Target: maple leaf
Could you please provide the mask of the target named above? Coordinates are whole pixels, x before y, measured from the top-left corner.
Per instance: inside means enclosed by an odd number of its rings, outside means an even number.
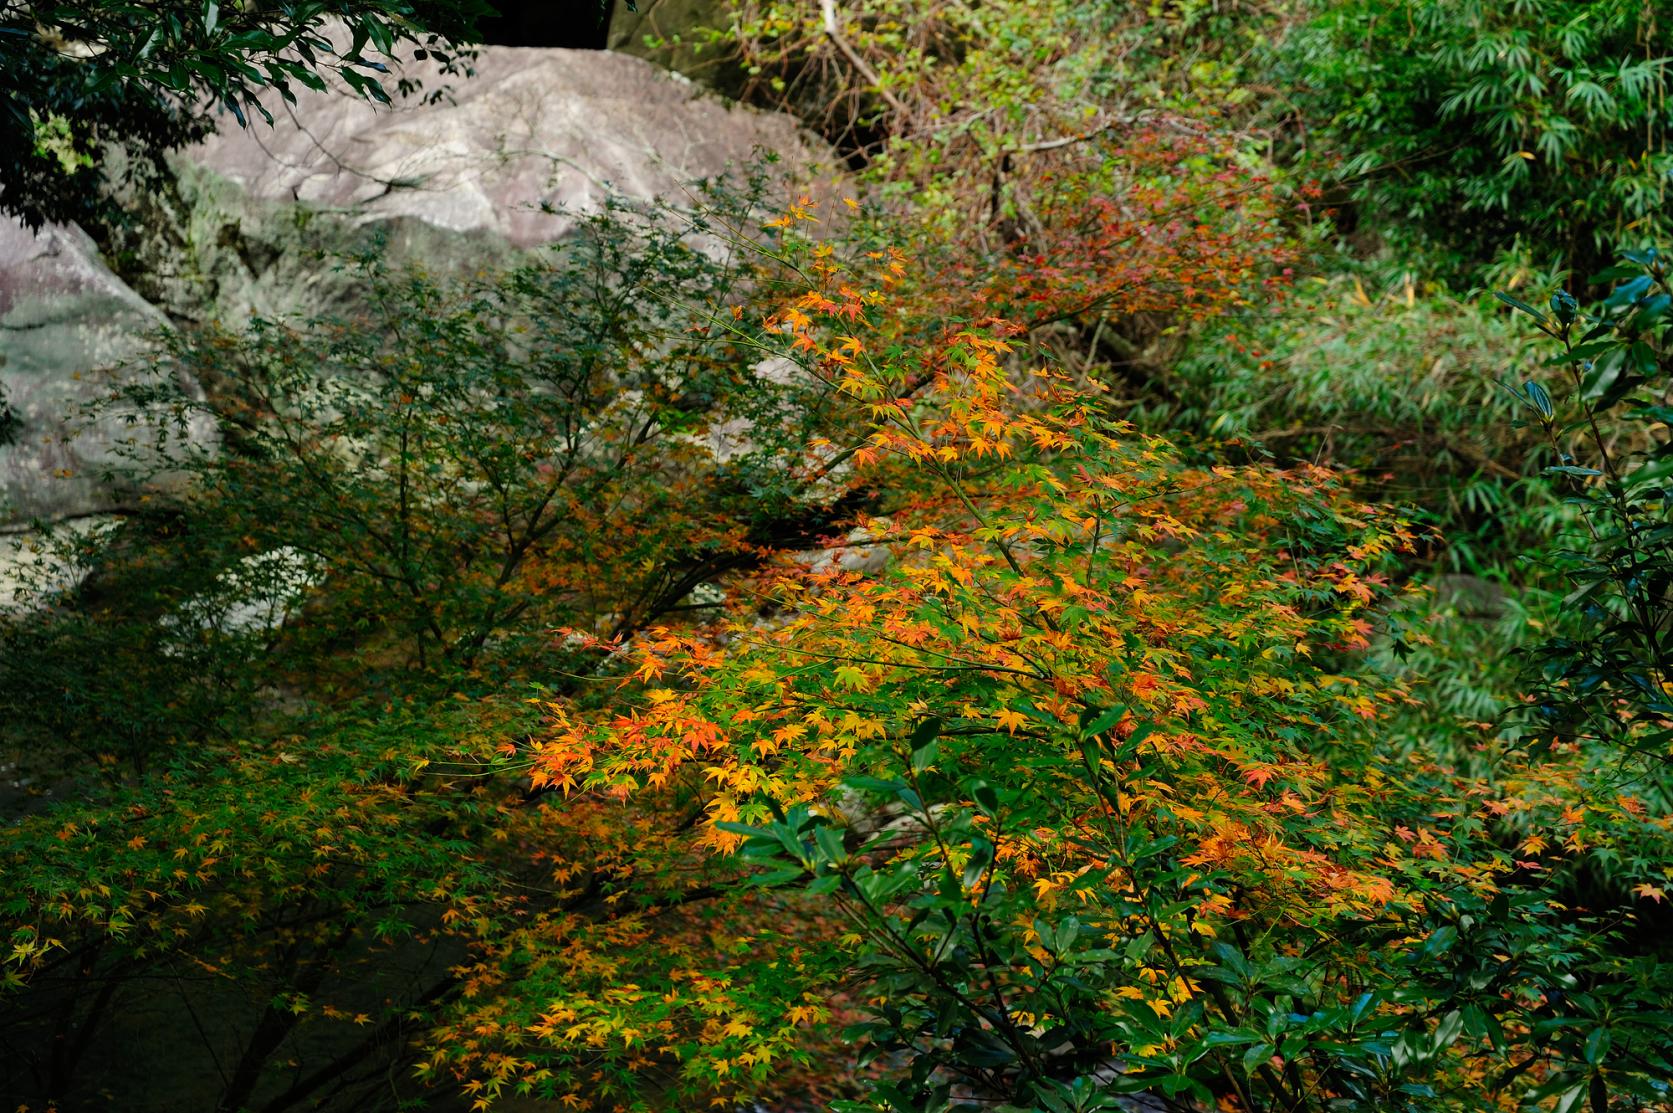
[[[849,664],[839,666],[833,670],[833,681],[837,686],[842,687],[855,691],[866,691],[871,687],[871,680],[863,670],[857,666]]]
[[[1028,720],[1027,716],[1022,713],[1011,708],[1005,708],[998,711],[995,715],[995,719],[998,725],[1008,733],[1014,735],[1017,729],[1027,724]]]

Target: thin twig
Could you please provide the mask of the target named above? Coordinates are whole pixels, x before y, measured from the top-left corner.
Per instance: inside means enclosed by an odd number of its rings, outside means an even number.
[[[895,111],[903,116],[909,116],[910,112],[904,104],[884,87],[880,77],[844,37],[838,23],[834,0],[821,0],[824,33],[841,52],[860,74]]]

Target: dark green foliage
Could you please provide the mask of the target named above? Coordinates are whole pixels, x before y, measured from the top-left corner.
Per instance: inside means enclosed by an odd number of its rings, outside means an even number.
[[[20,420],[10,407],[4,389],[0,386],[0,447],[13,442],[20,424]]]
[[[189,1109],[278,1109],[343,1092],[382,1102],[411,1087],[397,1072],[403,1026],[458,988],[445,959],[459,952],[441,919],[514,886],[518,863],[495,863],[479,850],[500,818],[504,793],[485,781],[432,776],[423,767],[439,755],[466,751],[483,710],[469,704],[442,703],[418,711],[395,705],[296,718],[289,734],[173,753],[141,780],[78,788],[75,800],[45,814],[13,820],[0,830],[0,867],[7,881],[0,906],[13,959],[39,946],[54,957],[27,994],[15,995],[11,967],[0,978],[8,994],[0,1034],[10,1051],[0,1066],[0,1086],[16,1100],[38,1093],[86,1108],[91,1089],[142,1071],[132,1099],[154,1109],[158,1095],[180,1092],[182,1073],[197,1070]],[[145,1062],[147,1010],[176,1018],[165,1062]],[[231,1019],[230,1031],[192,1025],[199,1015]],[[275,1055],[308,1069],[272,1070]],[[372,1064],[375,1083],[355,1077]]]
[[[1322,133],[1310,145],[1341,158],[1340,177],[1358,203],[1356,220],[1402,243],[1439,244],[1466,273],[1519,241],[1528,248],[1558,246],[1580,268],[1606,257],[1615,245],[1634,247],[1666,237],[1665,205],[1673,159],[1668,147],[1669,44],[1673,42],[1673,7],[1664,0],[1528,0],[1511,4],[1472,0],[1401,0],[1395,3],[1328,2],[1315,20],[1287,43],[1284,63],[1300,87],[1302,108]]]
[[[143,770],[162,752],[219,737],[251,714],[257,678],[249,667],[250,642],[209,628],[187,632],[178,617],[188,600],[213,593],[221,550],[217,537],[192,536],[177,515],[138,517],[111,530],[57,529],[35,543],[51,561],[87,569],[89,578],[71,598],[54,597],[50,580],[25,587],[25,600],[47,605],[44,613],[0,620],[0,720],[6,724],[3,739],[22,752],[44,757],[43,768],[59,768],[70,755],[120,776]]]
[[[1572,590],[1564,602],[1576,621],[1572,630],[1543,646],[1536,708],[1547,729],[1561,736],[1585,736],[1666,767],[1673,762],[1673,735],[1656,728],[1673,713],[1673,605],[1673,444],[1666,432],[1671,415],[1668,376],[1673,370],[1673,296],[1667,259],[1654,249],[1626,252],[1623,264],[1599,277],[1619,282],[1604,303],[1585,313],[1570,294],[1560,290],[1541,308],[1501,293],[1501,298],[1530,317],[1562,349],[1543,363],[1546,371],[1505,387],[1519,400],[1529,421],[1545,431],[1554,457],[1544,473],[1579,511],[1586,530],[1561,538],[1553,562]],[[1605,437],[1603,424],[1613,418],[1634,435]]]
[[[248,3],[243,0],[143,3],[126,0],[23,0],[0,7],[0,187],[0,212],[14,214],[33,227],[45,221],[85,220],[101,212],[106,144],[122,144],[145,155],[129,171],[143,174],[158,156],[205,135],[217,111],[228,111],[243,124],[268,114],[257,99],[268,88],[293,101],[295,87],[323,88],[328,77],[375,101],[388,102],[390,91],[412,92],[405,78],[392,90],[384,88],[385,62],[399,48],[414,48],[435,58],[444,73],[466,73],[470,56],[459,48],[475,39],[475,22],[490,10],[479,0],[327,0],[323,2]]]
[[[553,627],[578,626],[612,635],[642,624],[739,558],[721,523],[768,512],[750,469],[801,433],[783,425],[798,389],[751,373],[752,355],[685,329],[689,306],[711,303],[734,277],[726,265],[687,247],[673,232],[629,231],[625,216],[600,217],[552,259],[480,281],[449,284],[415,273],[386,273],[374,258],[361,261],[367,305],[357,317],[293,325],[257,319],[243,336],[210,329],[177,337],[172,357],[210,387],[208,400],[130,391],[129,402],[172,405],[183,422],[200,412],[218,423],[224,444],[165,452],[161,466],[194,475],[191,518],[232,552],[296,552],[330,589],[301,639],[382,626],[414,664],[471,667],[485,655],[506,662],[545,652]],[[712,423],[749,420],[755,451],[721,462],[704,448]]]

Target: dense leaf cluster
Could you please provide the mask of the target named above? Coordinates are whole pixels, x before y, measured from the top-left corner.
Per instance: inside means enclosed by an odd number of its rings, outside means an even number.
[[[1668,144],[1669,39],[1673,9],[1664,3],[1535,1],[1509,4],[1435,2],[1329,5],[1284,48],[1307,114],[1320,123],[1343,164],[1340,173],[1376,224],[1393,231],[1408,243],[1441,243],[1462,263],[1491,257],[1515,241],[1537,253],[1558,249],[1584,267],[1603,263],[1616,246],[1636,248],[1668,239],[1665,202],[1673,160]]]

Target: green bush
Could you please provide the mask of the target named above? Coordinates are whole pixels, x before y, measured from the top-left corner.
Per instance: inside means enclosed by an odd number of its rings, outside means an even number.
[[[1566,291],[1552,295],[1548,308],[1537,308],[1508,295],[1499,296],[1532,318],[1556,351],[1515,390],[1528,422],[1548,439],[1544,476],[1579,509],[1580,526],[1554,538],[1552,564],[1571,590],[1564,602],[1575,620],[1540,650],[1535,712],[1546,728],[1546,739],[1585,738],[1638,765],[1641,760],[1665,797],[1673,756],[1673,731],[1665,728],[1673,710],[1673,638],[1668,594],[1673,588],[1673,444],[1668,435],[1670,408],[1666,385],[1673,363],[1673,274],[1665,256],[1652,249],[1624,253],[1625,264],[1605,274],[1620,281],[1605,301],[1587,312]]]
[[[59,526],[30,541],[41,560],[16,565],[22,610],[0,616],[0,738],[28,760],[26,772],[50,778],[79,763],[120,775],[144,771],[160,753],[218,738],[249,721],[260,679],[251,666],[252,640],[208,627],[187,631],[177,619],[190,600],[213,599],[224,553],[213,531],[193,529],[176,514],[159,513],[136,517],[111,529],[85,530]],[[63,570],[81,570],[86,579],[65,592]]]
[[[1211,437],[1255,442],[1281,458],[1319,460],[1353,470],[1384,496],[1414,506],[1445,534],[1443,566],[1484,574],[1510,567],[1518,553],[1547,534],[1562,508],[1536,478],[1538,441],[1533,432],[1512,426],[1517,404],[1498,382],[1532,357],[1535,346],[1510,323],[1481,306],[1437,288],[1377,279],[1367,267],[1305,280],[1273,313],[1205,328],[1162,380],[1170,401],[1151,405],[1153,417]]]
[[[574,626],[614,636],[660,613],[740,557],[740,528],[793,504],[789,473],[769,463],[806,439],[804,395],[821,386],[756,374],[754,349],[691,328],[691,308],[717,302],[737,276],[726,263],[687,246],[675,232],[654,231],[614,214],[600,218],[554,257],[458,284],[361,260],[366,306],[358,315],[299,324],[258,319],[241,335],[209,327],[176,337],[171,356],[207,386],[207,398],[131,390],[130,403],[172,405],[183,423],[202,411],[219,425],[222,445],[169,445],[159,465],[193,477],[187,515],[231,554],[294,552],[326,583],[293,639],[343,639],[369,630],[419,668],[471,668],[493,658],[507,664],[546,650],[553,627]]]
[[[1299,87],[1300,107],[1324,133],[1317,145],[1344,160],[1336,171],[1358,204],[1357,220],[1401,243],[1433,243],[1468,271],[1520,239],[1529,244],[1559,245],[1580,268],[1595,264],[1617,245],[1634,247],[1666,237],[1665,201],[1673,159],[1668,147],[1669,30],[1673,9],[1665,0],[1532,0],[1511,4],[1447,0],[1366,3],[1332,0],[1283,47],[1281,66]]]

